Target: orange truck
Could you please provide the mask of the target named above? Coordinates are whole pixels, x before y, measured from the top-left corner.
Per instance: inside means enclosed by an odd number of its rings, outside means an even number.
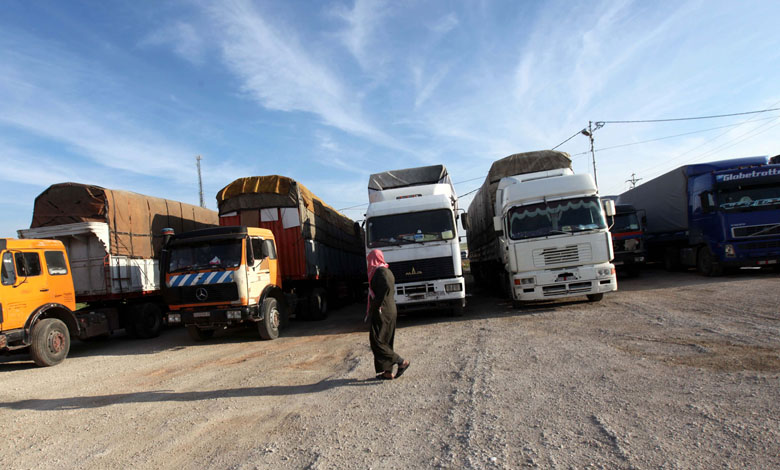
[[[240,324],[256,325],[262,338],[275,339],[288,318],[318,320],[327,317],[329,306],[364,298],[363,287],[366,277],[362,230],[356,223],[328,205],[295,180],[277,174],[236,179],[217,194],[221,227],[175,234],[166,242],[161,261],[163,272],[163,296],[169,309],[168,324],[183,323],[194,340],[203,340],[212,336],[217,329]]]
[[[21,240],[2,238],[0,242],[0,258],[2,265],[0,288],[0,351],[4,352],[29,347],[34,362],[40,366],[50,366],[62,362],[68,354],[72,331],[76,336],[88,334],[88,315],[77,319],[74,288],[70,267],[64,246],[60,241],[48,240]]]
[[[197,230],[175,235],[170,233],[162,256],[164,283],[163,290],[164,298],[169,307],[168,324],[183,324],[192,338],[198,342],[212,337],[216,329],[243,324],[256,326],[261,339],[274,339],[278,337],[280,328],[286,321],[289,311],[288,304],[281,287],[282,283],[274,236],[270,230],[250,227],[231,226]]]

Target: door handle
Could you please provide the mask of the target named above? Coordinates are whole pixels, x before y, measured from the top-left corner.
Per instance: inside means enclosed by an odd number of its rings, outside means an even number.
[[[48,289],[41,289],[40,292],[47,292],[50,290]]]

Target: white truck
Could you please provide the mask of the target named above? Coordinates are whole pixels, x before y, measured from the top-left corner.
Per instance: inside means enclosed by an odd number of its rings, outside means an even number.
[[[585,295],[591,301],[601,300],[605,292],[615,291],[617,287],[615,268],[611,262],[614,254],[605,215],[614,215],[614,201],[600,200],[593,178],[588,174],[573,174],[569,154],[553,151],[538,151],[511,155],[493,163],[486,179],[469,207],[464,226],[467,231],[471,270],[478,283],[487,286],[501,286],[517,307],[522,302],[565,298]]]
[[[462,315],[466,300],[457,224],[458,216],[458,200],[446,168],[442,165],[430,166],[382,172],[370,175],[368,187],[369,204],[366,214],[366,250],[381,249],[394,275],[396,284],[395,301],[400,312],[430,309],[448,309],[452,315]]]

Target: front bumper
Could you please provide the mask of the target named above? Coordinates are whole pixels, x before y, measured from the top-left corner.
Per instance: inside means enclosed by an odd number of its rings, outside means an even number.
[[[646,260],[645,252],[616,252],[615,257],[612,263],[617,267],[636,265],[640,265],[645,264]]]
[[[400,284],[396,285],[395,301],[399,311],[406,311],[436,309],[445,309],[461,307],[465,307],[465,281],[463,277],[457,278]]]
[[[259,321],[263,319],[262,312],[258,305],[229,307],[214,309],[189,309],[169,312],[167,315],[168,325],[182,324],[186,326],[191,325],[195,325],[203,327],[219,327],[239,324],[246,321]]]
[[[611,292],[617,290],[617,278],[615,272],[615,266],[611,263],[603,263],[603,264],[570,268],[519,273],[511,276],[513,300],[522,301],[534,301],[564,298]],[[533,279],[532,284],[527,281]]]

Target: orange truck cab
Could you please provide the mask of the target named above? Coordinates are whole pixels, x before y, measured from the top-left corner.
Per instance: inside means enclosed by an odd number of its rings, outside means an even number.
[[[170,236],[165,244],[161,261],[163,297],[169,309],[168,324],[185,324],[191,337],[198,341],[210,338],[217,329],[243,324],[256,326],[262,339],[274,339],[278,337],[280,328],[285,324],[289,310],[281,286],[281,277],[273,232],[267,229],[237,226],[201,229]]]
[[[63,242],[52,240],[27,239],[23,240],[0,238],[0,260],[2,271],[0,286],[0,353],[28,347],[34,362],[40,366],[56,365],[65,359],[69,351],[72,336],[77,337],[79,333],[79,324],[74,313],[76,309],[73,278]]]

